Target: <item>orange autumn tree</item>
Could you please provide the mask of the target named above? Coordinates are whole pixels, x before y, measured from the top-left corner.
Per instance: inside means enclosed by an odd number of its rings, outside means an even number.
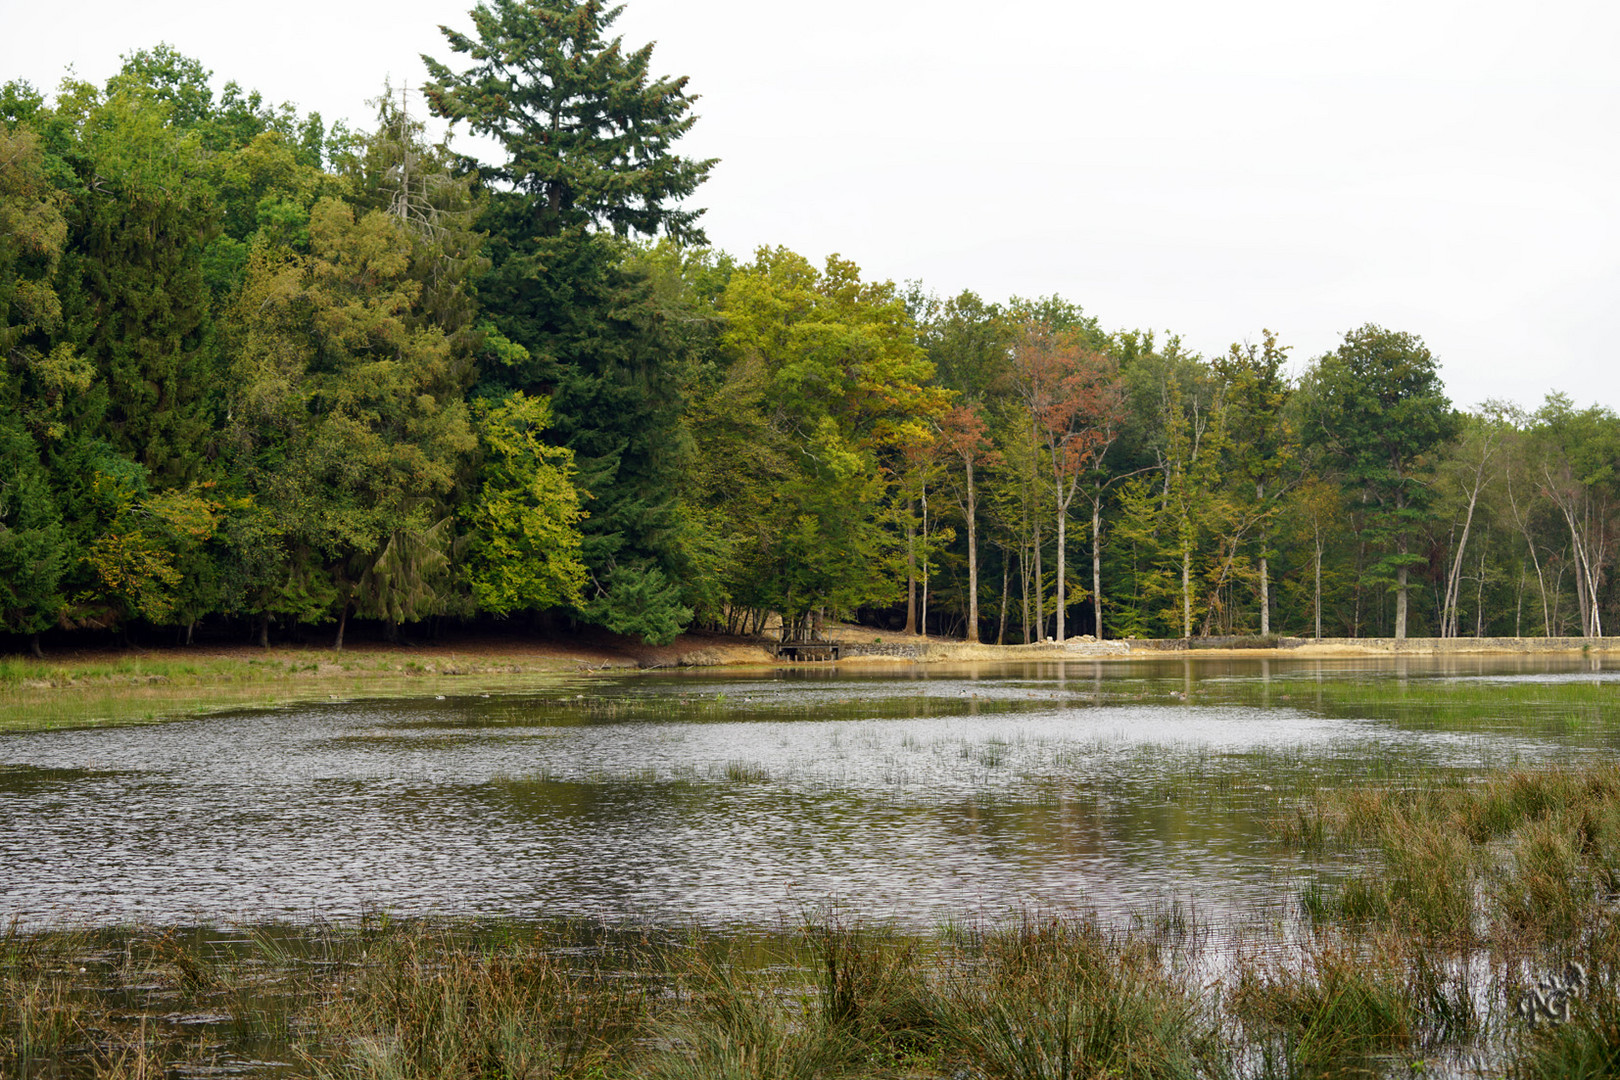
[[[1066,637],[1065,619],[1068,602],[1066,543],[1069,509],[1085,478],[1099,470],[1103,457],[1114,441],[1123,418],[1124,396],[1116,359],[1087,346],[1076,333],[1055,331],[1042,322],[1026,324],[1013,350],[1012,377],[1015,393],[1048,469],[1056,521],[1057,562],[1056,575],[1056,637],[1060,641]]]

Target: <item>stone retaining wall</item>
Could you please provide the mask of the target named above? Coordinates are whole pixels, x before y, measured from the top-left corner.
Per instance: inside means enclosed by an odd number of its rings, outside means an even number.
[[[1591,638],[1571,637],[1504,637],[1410,638],[1398,641],[1392,638],[1325,638],[1278,637],[1274,648],[1281,650],[1315,650],[1388,654],[1403,653],[1441,655],[1476,653],[1543,653],[1597,651],[1620,651],[1620,637]],[[1215,639],[1132,639],[1129,644],[1135,650],[1144,652],[1202,650],[1222,647]],[[1233,651],[1267,651],[1264,647],[1238,645],[1229,647]]]
[[[1410,638],[1400,641],[1390,638],[1324,638],[1320,640],[1304,638],[1283,639],[1280,648],[1300,648],[1312,646],[1365,650],[1371,652],[1453,654],[1484,652],[1553,652],[1620,651],[1620,638],[1542,637],[1458,637],[1454,638]]]
[[[842,643],[840,647],[841,657],[874,656],[919,660],[927,658],[934,648],[932,644],[876,643]]]

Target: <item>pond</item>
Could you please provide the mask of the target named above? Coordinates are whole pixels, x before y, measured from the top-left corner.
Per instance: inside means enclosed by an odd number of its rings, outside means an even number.
[[[1269,820],[1315,785],[1452,773],[1613,751],[1620,733],[1607,708],[1618,674],[1587,658],[1342,661],[1187,659],[1012,666],[847,668],[578,678],[532,694],[307,704],[138,727],[6,735],[0,741],[0,915],[30,925],[345,919],[365,912],[775,925],[830,903],[923,930],[978,911],[1085,906],[1119,916],[1151,905],[1190,901],[1209,917],[1263,918],[1297,902],[1296,866],[1266,834]]]

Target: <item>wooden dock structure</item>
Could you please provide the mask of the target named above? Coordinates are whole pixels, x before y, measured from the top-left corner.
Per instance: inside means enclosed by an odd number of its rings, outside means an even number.
[[[784,642],[776,644],[773,651],[778,659],[796,663],[800,662],[837,661],[842,653],[840,643],[825,641],[820,642]]]

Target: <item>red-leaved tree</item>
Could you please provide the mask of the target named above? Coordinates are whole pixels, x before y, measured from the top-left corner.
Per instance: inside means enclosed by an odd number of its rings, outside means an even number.
[[[1102,459],[1115,439],[1123,417],[1124,396],[1116,360],[1104,353],[1087,347],[1076,334],[1055,332],[1043,324],[1033,323],[1025,327],[1014,349],[1012,371],[1017,394],[1036,438],[1044,450],[1055,505],[1057,538],[1056,638],[1060,641],[1066,637],[1065,620],[1068,597],[1067,583],[1066,540],[1069,509],[1084,479],[1100,470]]]

